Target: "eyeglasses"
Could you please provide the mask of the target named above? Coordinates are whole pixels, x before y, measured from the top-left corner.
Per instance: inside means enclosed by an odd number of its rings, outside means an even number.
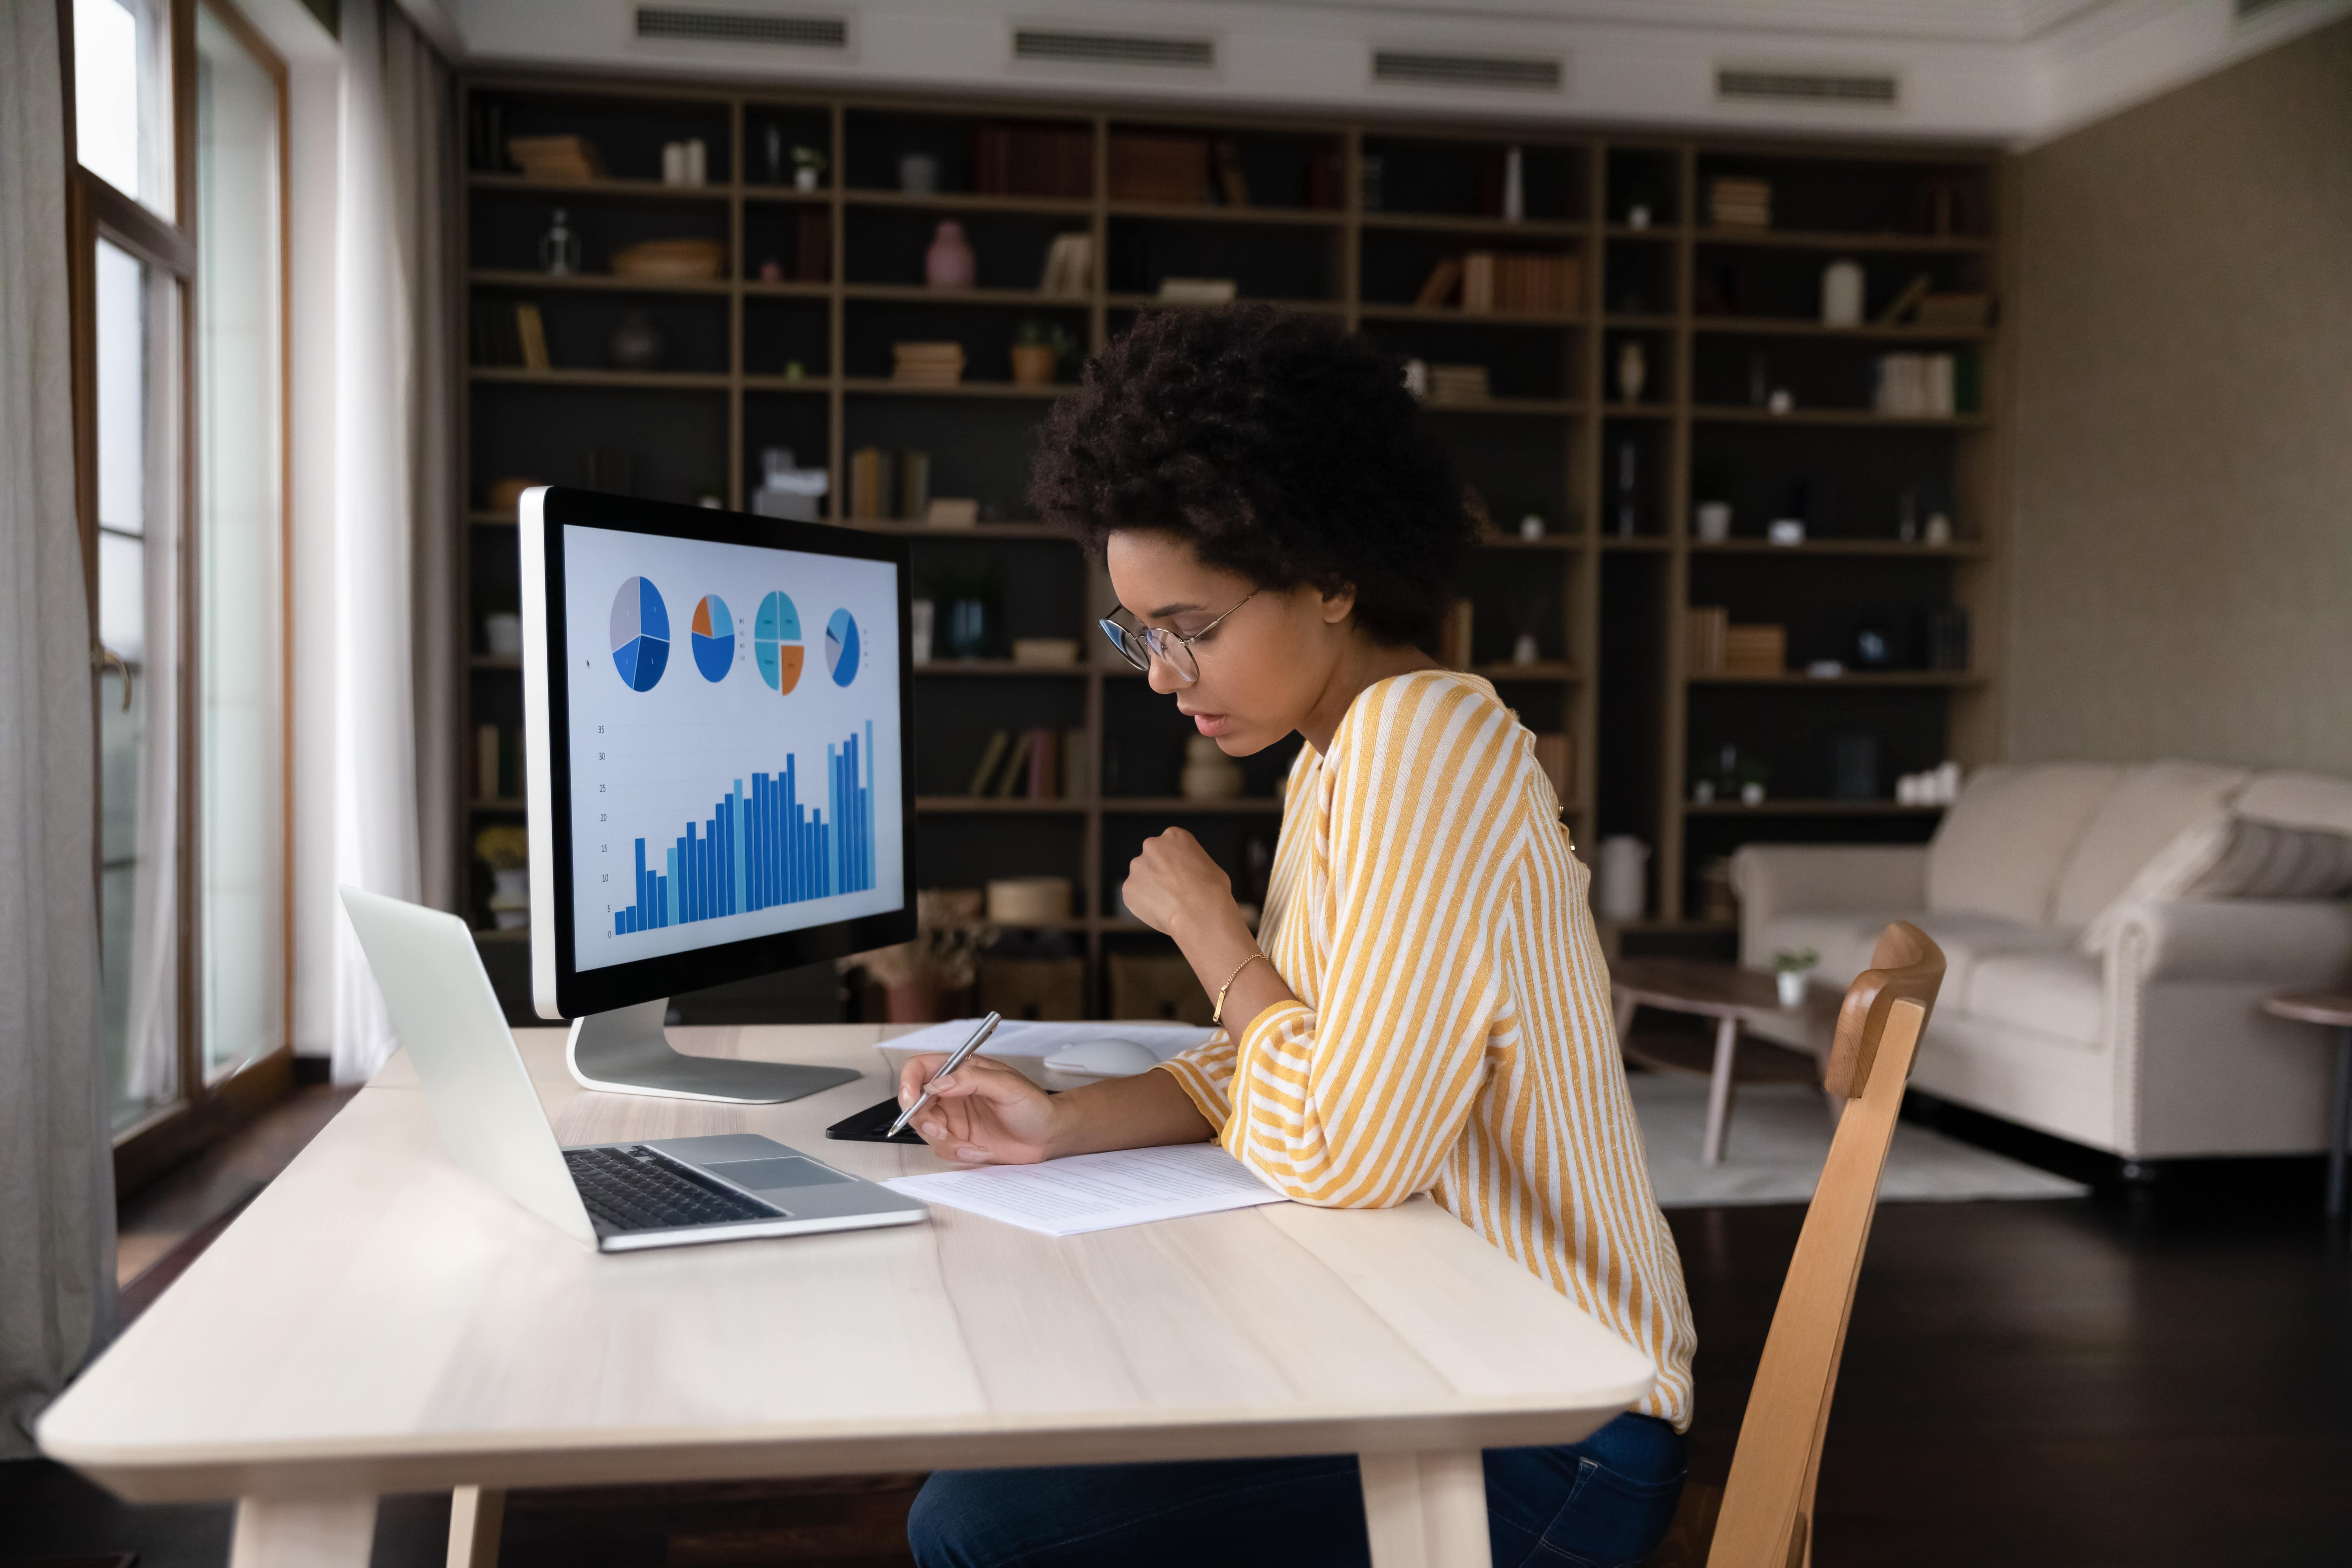
[[[1160,628],[1131,628],[1114,617],[1126,612],[1117,609],[1097,623],[1116,648],[1134,668],[1148,674],[1154,656],[1168,665],[1181,685],[1192,685],[1200,677],[1193,644],[1212,634],[1222,622],[1257,595],[1255,590],[1189,637]]]

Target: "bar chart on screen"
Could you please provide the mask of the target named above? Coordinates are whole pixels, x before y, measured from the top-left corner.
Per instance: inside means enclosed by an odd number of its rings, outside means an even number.
[[[782,772],[751,774],[748,794],[743,780],[737,779],[699,823],[689,821],[672,844],[654,849],[660,861],[649,864],[647,840],[638,837],[634,849],[635,903],[614,913],[614,931],[621,934],[759,910],[784,904],[873,889],[877,884],[873,824],[872,724],[865,726],[863,752],[856,733],[825,751],[825,808],[802,805],[796,758],[788,758]]]
[[[740,942],[898,909],[906,902],[906,789],[897,568],[888,562],[572,526],[564,534],[570,680],[567,684],[572,875],[574,961],[584,969]]]

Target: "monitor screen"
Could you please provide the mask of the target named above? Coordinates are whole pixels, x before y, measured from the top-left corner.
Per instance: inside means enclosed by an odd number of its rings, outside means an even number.
[[[525,634],[547,658],[548,814],[557,920],[555,966],[578,1002],[594,994],[606,1005],[740,977],[851,949],[845,941],[778,941],[819,930],[845,939],[868,919],[910,910],[903,658],[904,546],[846,531],[552,490],[536,527],[547,624]],[[722,967],[661,962],[724,950],[733,960]]]

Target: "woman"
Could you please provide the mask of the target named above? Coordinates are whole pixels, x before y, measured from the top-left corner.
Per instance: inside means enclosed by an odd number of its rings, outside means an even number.
[[[1486,1453],[1495,1563],[1634,1563],[1662,1538],[1680,1493],[1694,1337],[1677,1253],[1654,1198],[1610,1021],[1607,977],[1587,907],[1587,885],[1526,731],[1485,680],[1442,669],[1412,643],[1432,631],[1475,525],[1445,452],[1422,426],[1394,363],[1323,319],[1245,306],[1148,315],[1087,367],[1080,392],[1048,419],[1031,492],[1042,516],[1070,526],[1104,556],[1121,606],[1104,626],[1125,655],[1228,755],[1249,755],[1298,733],[1264,918],[1254,937],[1215,862],[1181,828],[1147,840],[1123,887],[1127,910],[1174,940],[1226,1022],[1212,1040],[1150,1072],[1048,1098],[1012,1068],[978,1058],[941,1082],[916,1130],[945,1159],[1018,1163],[1087,1152],[1216,1139],[1269,1184],[1304,1204],[1391,1206],[1422,1192],[1656,1361],[1660,1381],[1644,1404],[1578,1445]],[[939,1473],[923,1489],[908,1528],[925,1568],[1096,1563],[1362,1563],[1368,1556],[1355,1458],[1344,1457]],[[904,1068],[901,1102],[911,1103],[944,1058],[925,1056]]]

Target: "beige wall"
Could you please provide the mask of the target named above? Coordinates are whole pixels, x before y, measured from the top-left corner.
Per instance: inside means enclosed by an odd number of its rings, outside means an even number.
[[[2009,315],[2016,353],[2011,617],[2006,701],[2009,752],[2016,759],[2186,757],[2352,773],[2352,23],[2338,24],[2025,154],[2020,161],[2018,268]]]

